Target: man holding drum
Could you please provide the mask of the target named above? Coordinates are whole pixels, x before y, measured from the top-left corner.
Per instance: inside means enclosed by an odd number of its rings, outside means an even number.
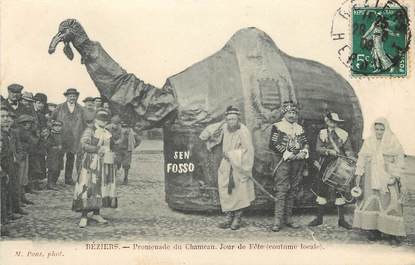
[[[317,217],[309,223],[309,226],[320,226],[323,222],[323,216],[328,202],[334,203],[337,207],[338,211],[338,225],[346,229],[350,229],[353,227],[344,219],[344,206],[346,202],[342,193],[346,187],[342,187],[340,182],[345,183],[349,182],[343,178],[353,177],[353,172],[348,176],[335,175],[336,171],[331,169],[341,165],[348,167],[354,164],[354,153],[352,149],[348,133],[344,130],[338,127],[339,123],[345,121],[340,118],[338,114],[334,112],[330,112],[325,117],[325,121],[327,128],[321,130],[317,138],[316,145],[316,153],[321,157],[316,165],[320,168],[319,173],[314,184],[316,191],[318,208]],[[333,179],[329,181],[324,180],[327,174],[332,174]],[[343,168],[342,172],[348,172],[347,168]],[[340,159],[344,161],[337,161]]]

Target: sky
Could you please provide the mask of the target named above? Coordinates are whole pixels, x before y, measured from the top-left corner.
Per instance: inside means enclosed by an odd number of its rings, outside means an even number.
[[[345,0],[309,1],[305,0],[287,1],[262,0],[258,1],[179,0],[130,1],[90,0],[86,1],[66,0],[1,0],[0,47],[0,91],[4,95],[10,83],[21,83],[29,92],[46,92],[51,102],[58,103],[64,101],[63,92],[69,87],[76,87],[81,93],[81,98],[99,94],[76,53],[73,61],[69,61],[62,52],[62,45],[58,47],[55,54],[49,55],[47,51],[50,40],[57,32],[59,23],[67,18],[74,18],[80,21],[90,38],[101,43],[105,50],[126,70],[133,73],[146,82],[161,87],[167,78],[181,71],[221,49],[234,33],[242,28],[254,26],[267,33],[281,50],[292,56],[318,61],[334,69],[350,82],[359,99],[365,121],[364,138],[369,134],[369,125],[376,117],[385,116],[390,122],[392,129],[400,140],[408,154],[415,154],[415,129],[414,50],[410,50],[411,65],[408,77],[396,79],[384,78],[352,78],[348,70],[337,58],[338,43],[331,39],[330,30],[335,12]],[[413,16],[413,0],[409,12]]]

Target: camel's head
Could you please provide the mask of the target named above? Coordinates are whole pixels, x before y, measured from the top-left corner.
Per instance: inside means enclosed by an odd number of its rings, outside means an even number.
[[[72,42],[75,48],[79,48],[80,45],[85,41],[89,39],[86,33],[81,25],[77,20],[73,19],[67,19],[60,23],[58,32],[52,39],[49,46],[48,52],[51,54],[55,52],[57,46],[60,42],[64,42],[64,52],[67,57],[71,60],[73,59],[74,55],[71,48],[69,43]]]

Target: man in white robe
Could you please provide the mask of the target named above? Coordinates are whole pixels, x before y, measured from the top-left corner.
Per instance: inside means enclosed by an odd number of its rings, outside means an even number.
[[[222,141],[223,154],[223,158],[218,170],[218,188],[220,201],[222,210],[225,214],[226,220],[222,223],[218,226],[223,229],[230,228],[235,231],[240,228],[243,209],[249,206],[255,198],[254,185],[250,177],[252,177],[252,170],[254,159],[254,149],[250,132],[246,126],[239,121],[239,110],[235,107],[231,106],[227,108],[225,123],[215,124],[209,126],[201,133],[200,138],[207,141],[207,145],[209,149]]]

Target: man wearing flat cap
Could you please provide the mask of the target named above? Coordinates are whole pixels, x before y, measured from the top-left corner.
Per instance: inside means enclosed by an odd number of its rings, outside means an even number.
[[[2,102],[2,105],[6,107],[7,108],[9,112],[11,112],[17,116],[21,115],[25,110],[24,106],[20,103],[20,102],[22,95],[23,86],[19,84],[12,84],[8,86],[8,95],[7,99]]]
[[[34,100],[33,97],[33,93],[25,91],[22,95],[20,101],[27,109],[27,111],[31,111],[33,107]],[[30,115],[32,113],[26,113]]]
[[[254,147],[252,141],[251,134],[246,126],[240,122],[240,112],[238,108],[234,106],[230,106],[226,109],[225,116],[225,123],[220,123],[209,125],[200,135],[200,139],[207,141],[208,150],[222,141],[223,158],[218,169],[218,188],[221,208],[225,215],[225,222],[219,224],[219,228],[236,230],[240,228],[243,209],[247,208],[255,198],[255,194],[253,182],[251,179],[254,160]]]
[[[282,120],[272,125],[269,148],[275,152],[275,156],[273,160],[274,196],[278,199],[275,201],[274,216],[274,222],[271,230],[278,233],[284,224],[289,227],[294,228],[300,227],[292,220],[292,212],[294,205],[295,197],[298,192],[298,188],[302,177],[305,161],[309,155],[309,147],[303,127],[297,123],[298,115],[298,105],[292,101],[287,101],[282,104],[281,111],[283,115]]]
[[[320,157],[318,163],[320,167],[319,173],[313,184],[313,188],[318,196],[316,201],[318,205],[317,212],[317,217],[309,223],[309,226],[320,226],[323,222],[323,216],[325,212],[327,204],[333,204],[337,206],[338,214],[338,225],[346,229],[350,229],[353,227],[345,220],[344,213],[344,206],[346,202],[341,191],[322,182],[323,174],[328,166],[337,160],[338,156],[349,157],[353,157],[354,155],[348,133],[344,130],[337,126],[343,121],[336,112],[329,112],[324,118],[326,125],[326,127],[319,132],[316,143],[316,152]]]
[[[93,120],[95,117],[96,111],[94,102],[94,98],[90,97],[86,97],[83,101],[84,105],[84,116],[85,120]]]
[[[82,107],[77,102],[79,96],[79,92],[74,88],[68,88],[64,94],[66,98],[66,102],[59,104],[55,110],[52,114],[52,120],[58,120],[63,122],[62,131],[62,155],[66,154],[65,173],[65,183],[71,185],[75,184],[72,178],[73,167],[75,159],[75,155],[79,152],[79,143],[81,135],[85,127],[85,124],[83,114],[84,112]]]

